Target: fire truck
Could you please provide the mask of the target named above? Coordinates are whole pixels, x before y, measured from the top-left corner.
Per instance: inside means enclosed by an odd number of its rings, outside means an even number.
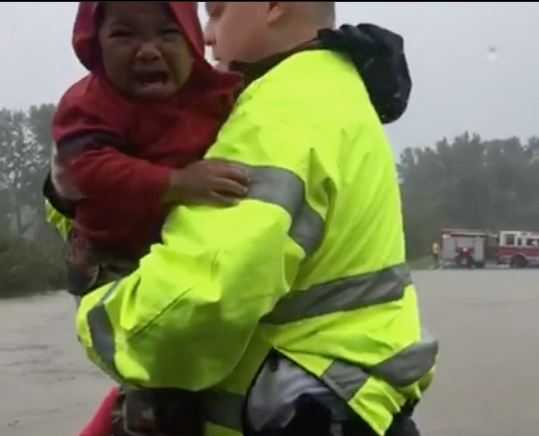
[[[486,230],[454,229],[444,229],[441,236],[440,267],[480,268],[491,262],[495,256],[495,247],[497,246],[496,235]]]
[[[443,229],[441,237],[440,263],[442,267],[481,268],[487,265],[507,265],[512,268],[524,268],[532,266],[539,266],[539,233],[524,231],[502,231],[495,233],[484,230],[452,229]]]
[[[512,268],[525,268],[530,266],[539,267],[539,233],[535,232],[519,231],[501,231],[499,234],[499,242],[497,250],[497,257],[498,263],[508,265]]]

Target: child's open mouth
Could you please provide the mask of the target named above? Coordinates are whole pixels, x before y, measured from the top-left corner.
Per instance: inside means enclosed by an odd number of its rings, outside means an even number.
[[[169,71],[165,68],[139,68],[133,68],[131,79],[132,78],[131,84],[132,88],[133,96],[144,99],[155,100],[170,98],[177,90],[173,77]]]
[[[134,78],[137,86],[144,89],[149,88],[155,88],[163,86],[169,83],[169,76],[167,73],[160,71],[146,71],[142,72],[134,72]]]

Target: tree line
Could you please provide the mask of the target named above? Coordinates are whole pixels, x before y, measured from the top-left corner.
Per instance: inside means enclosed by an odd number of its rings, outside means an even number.
[[[477,228],[494,230],[507,229],[539,230],[539,138],[532,138],[524,142],[517,138],[485,140],[476,134],[464,133],[451,140],[443,139],[431,147],[410,147],[403,150],[397,163],[402,194],[408,254],[410,259],[425,256],[442,228],[447,227]],[[55,107],[51,103],[22,110],[0,109],[0,296],[11,296],[62,288],[65,284],[65,273],[63,259],[63,244],[58,235],[46,225],[44,218],[44,201],[42,195],[42,183],[48,169],[51,146],[50,123]]]
[[[403,203],[408,255],[411,259],[427,253],[433,241],[439,238],[440,228],[486,229],[496,231],[506,229],[539,231],[539,138],[535,137],[524,142],[516,137],[503,139],[485,140],[476,134],[464,133],[451,140],[442,139],[432,147],[416,148],[406,148],[401,154],[398,165]]]
[[[42,184],[47,171],[52,141],[50,130],[50,124],[54,110],[54,105],[31,106],[27,111],[18,110],[0,109],[0,296],[9,296],[55,289],[64,285],[65,275],[62,250],[63,246],[62,242],[52,229],[47,226],[44,219],[45,213],[42,192]]]

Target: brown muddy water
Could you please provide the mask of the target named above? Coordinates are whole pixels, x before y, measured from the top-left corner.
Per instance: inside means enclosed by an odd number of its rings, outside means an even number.
[[[437,379],[418,411],[417,416],[425,436],[538,436],[539,422],[539,271],[430,271],[415,274],[426,325],[441,339],[442,356]],[[31,299],[0,301],[0,436],[75,436],[111,383],[87,363],[76,341],[73,324],[74,303],[65,293]]]

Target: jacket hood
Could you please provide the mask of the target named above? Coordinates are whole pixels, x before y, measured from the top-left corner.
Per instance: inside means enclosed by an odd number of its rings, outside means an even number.
[[[324,29],[319,32],[318,39],[324,48],[339,52],[348,55],[356,67],[364,82],[372,103],[375,108],[382,123],[389,124],[399,119],[406,111],[412,88],[412,84],[404,48],[404,41],[401,36],[381,27],[371,24],[360,24],[356,26],[344,25],[337,29]]]
[[[187,43],[194,59],[194,68],[199,80],[214,82],[214,79],[229,81],[233,84],[239,82],[239,78],[225,73],[216,71],[204,58],[204,41],[202,28],[198,17],[197,8],[198,2],[162,2],[168,5],[173,16],[182,29]],[[97,39],[98,25],[96,17],[97,9],[100,2],[79,2],[73,30],[72,43],[75,53],[83,66],[91,72],[95,72],[101,66],[101,56]]]

